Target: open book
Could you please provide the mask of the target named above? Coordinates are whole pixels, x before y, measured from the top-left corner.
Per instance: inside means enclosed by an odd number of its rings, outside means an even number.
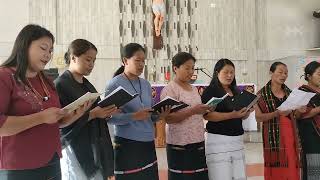
[[[120,86],[114,90],[103,99],[97,104],[101,107],[106,107],[112,105],[114,105],[119,108],[127,103],[139,95],[140,94],[132,94],[130,93],[121,86]]]
[[[188,106],[190,106],[185,103],[177,100],[171,97],[168,96],[164,98],[164,99],[153,106],[152,105],[153,112],[161,112],[162,107],[163,109],[167,106],[171,106],[171,108],[170,112],[175,112],[180,110],[181,109],[188,107]]]
[[[182,101],[179,105],[175,105],[171,107],[170,113],[175,112],[176,112],[189,106],[189,105],[183,102]]]
[[[277,109],[281,111],[294,110],[299,108],[303,106],[306,106],[312,98],[312,97],[316,95],[316,93],[307,92],[300,90],[297,88],[295,88],[290,94],[288,97]]]
[[[102,94],[98,93],[94,93],[88,92],[87,93],[83,95],[76,100],[64,107],[62,109],[68,112],[69,113],[77,109],[81,106],[85,104],[85,102],[90,101],[94,101]]]
[[[208,105],[212,107],[215,107],[226,98],[229,94],[228,93],[226,94],[222,97],[221,98],[213,97],[205,104]]]
[[[248,110],[253,107],[254,104],[256,104],[259,98],[259,97],[249,92],[244,90],[245,91],[243,91],[235,96],[234,95],[233,102],[233,103],[235,110],[241,110],[242,108],[246,108]]]

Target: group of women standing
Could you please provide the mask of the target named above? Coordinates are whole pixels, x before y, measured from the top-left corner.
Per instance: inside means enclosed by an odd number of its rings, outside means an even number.
[[[258,93],[261,97],[255,109],[257,121],[263,122],[263,139],[264,161],[265,166],[264,171],[264,175],[266,180],[294,179],[313,180],[320,178],[320,171],[319,147],[318,143],[320,139],[320,135],[318,131],[319,126],[317,120],[320,112],[317,104],[319,104],[320,72],[320,62],[313,61],[306,66],[304,76],[307,84],[298,88],[303,91],[316,93],[307,106],[291,111],[281,111],[276,109],[286,100],[291,91],[285,84],[288,74],[287,66],[283,63],[279,62],[274,62],[270,68],[271,79]]]
[[[167,124],[166,130],[168,170],[168,180],[217,180],[246,179],[242,121],[252,112],[245,109],[237,110],[233,102],[236,95],[240,93],[236,84],[234,63],[227,59],[220,59],[215,66],[212,80],[201,97],[195,87],[190,84],[196,61],[191,54],[184,52],[177,53],[172,59],[172,67],[176,77],[161,91],[161,100],[168,96],[190,105],[177,112],[170,112],[170,107],[163,108],[160,112],[154,113],[151,108],[153,104],[151,86],[148,81],[139,77],[142,73],[145,65],[145,50],[141,45],[134,43],[127,44],[122,50],[122,64],[106,87],[106,92],[110,92],[121,86],[129,92],[139,96],[119,109],[113,105],[103,108],[97,105],[99,99],[93,102],[87,102],[72,113],[65,112],[60,108],[69,104],[88,92],[97,92],[95,88],[85,77],[92,72],[98,51],[94,44],[84,39],[76,39],[70,43],[64,59],[69,68],[53,82],[42,72],[52,56],[54,37],[49,31],[37,25],[27,25],[19,33],[10,56],[0,67],[0,139],[0,179],[7,180],[25,179],[78,180],[100,180],[104,179],[131,180],[159,180],[157,160],[154,142],[154,123],[160,119],[164,119]],[[263,123],[263,140],[265,167],[265,179],[269,180],[320,179],[320,107],[320,62],[311,62],[305,68],[304,78],[308,83],[298,88],[303,91],[316,93],[307,106],[293,111],[280,111],[276,109],[289,95],[291,90],[284,84],[288,76],[287,66],[279,61],[270,66],[271,79],[258,93],[260,98],[255,108],[257,120]],[[213,97],[223,97],[226,93],[230,95],[214,108],[204,104]],[[113,144],[109,134],[107,122],[115,126],[115,136]],[[204,129],[204,119],[208,121]]]
[[[124,48],[122,61],[124,66],[118,71],[119,75],[113,78],[107,87],[107,91],[111,91],[120,85],[132,93],[138,93],[139,97],[119,109],[113,105],[102,108],[98,106],[99,97],[96,101],[89,101],[74,111],[68,112],[61,109],[88,92],[93,93],[97,92],[93,85],[86,78],[93,70],[98,51],[94,44],[84,39],[77,39],[71,42],[64,57],[68,69],[54,81],[45,75],[43,71],[46,65],[51,59],[53,50],[54,38],[51,32],[40,26],[31,24],[24,27],[17,36],[11,55],[0,67],[0,86],[1,92],[0,99],[1,103],[0,108],[0,179],[5,180],[31,179],[36,180],[57,180],[61,179],[68,180],[143,179],[158,179],[157,161],[154,144],[154,130],[153,123],[160,118],[164,118],[170,111],[168,106],[158,113],[151,113],[152,100],[150,83],[139,77],[143,70],[145,62],[145,53],[143,47],[137,44],[129,44]],[[115,125],[115,142],[113,146],[108,130],[107,121]]]

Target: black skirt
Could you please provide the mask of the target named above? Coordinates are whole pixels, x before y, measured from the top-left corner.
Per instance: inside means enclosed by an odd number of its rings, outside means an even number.
[[[157,160],[155,148],[154,141],[150,142],[141,142],[127,139],[119,137],[115,137],[115,145],[114,149],[115,155],[115,174],[116,180],[159,180]]]
[[[52,159],[46,166],[39,168],[35,169],[21,170],[0,170],[0,180],[61,180],[60,157],[59,159],[57,152]]]
[[[208,175],[208,171],[206,163],[205,152],[205,145],[203,141],[199,143],[189,144],[184,146],[167,144],[167,150],[168,172],[168,180],[209,180]]]
[[[320,178],[320,138],[318,134],[316,128],[315,130],[312,120],[314,119],[310,118],[309,119],[305,119],[298,121],[299,133],[301,141],[301,143],[303,151],[303,169],[302,167],[303,173],[303,180],[310,180],[314,179],[319,180]]]

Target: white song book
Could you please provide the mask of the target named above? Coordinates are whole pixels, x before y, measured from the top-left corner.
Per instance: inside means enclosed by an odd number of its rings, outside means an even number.
[[[303,91],[296,88],[296,89],[293,90],[288,97],[277,109],[281,111],[294,110],[307,105],[311,99],[316,93],[312,93]]]
[[[69,113],[77,109],[81,106],[85,104],[88,101],[94,101],[102,94],[100,93],[93,93],[87,92],[87,93],[83,95],[76,100],[64,107],[62,109],[68,112]]]

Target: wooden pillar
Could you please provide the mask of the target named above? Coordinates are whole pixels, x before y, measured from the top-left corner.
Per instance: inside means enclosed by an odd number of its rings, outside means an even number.
[[[155,134],[156,132],[155,137],[156,137],[155,142],[155,146],[158,148],[162,148],[166,146],[166,139],[165,128],[166,124],[164,120],[159,120],[155,125]]]

